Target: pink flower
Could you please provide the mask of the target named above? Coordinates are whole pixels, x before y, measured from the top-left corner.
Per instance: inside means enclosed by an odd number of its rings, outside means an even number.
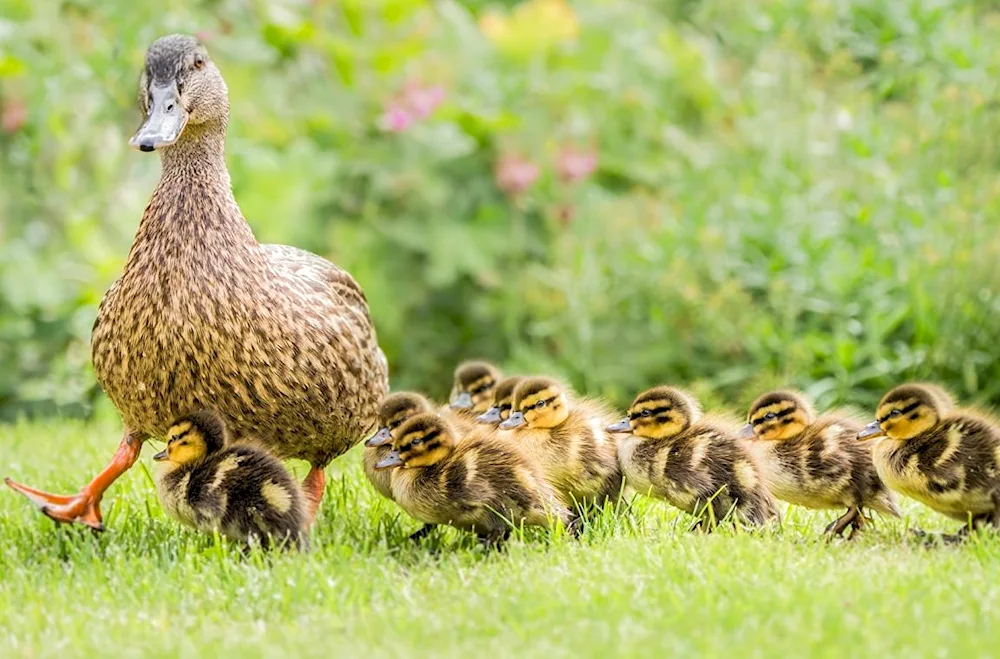
[[[28,106],[22,99],[10,98],[5,102],[0,110],[0,130],[8,134],[12,134],[18,131],[27,123],[28,115]]]
[[[381,129],[388,132],[397,133],[405,132],[415,121],[415,117],[406,109],[398,105],[392,104],[386,109],[380,118],[378,123]]]
[[[556,170],[559,177],[566,182],[572,183],[580,181],[591,175],[597,167],[597,155],[593,147],[585,151],[572,147],[566,147],[558,154],[556,162]]]
[[[494,174],[497,186],[508,195],[513,196],[519,195],[531,187],[540,176],[540,169],[536,164],[528,160],[512,155],[502,156],[496,166]]]
[[[423,88],[416,85],[411,85],[403,94],[403,103],[417,119],[424,119],[431,115],[436,108],[442,103],[445,97],[445,91],[443,87],[439,85]]]

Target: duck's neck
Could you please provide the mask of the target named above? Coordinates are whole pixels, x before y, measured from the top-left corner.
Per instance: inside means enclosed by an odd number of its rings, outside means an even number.
[[[161,150],[162,175],[144,214],[135,241],[164,241],[186,243],[196,242],[215,249],[233,249],[241,246],[256,247],[257,243],[232,194],[230,178],[225,162],[225,123],[220,122],[187,126],[176,143]]]

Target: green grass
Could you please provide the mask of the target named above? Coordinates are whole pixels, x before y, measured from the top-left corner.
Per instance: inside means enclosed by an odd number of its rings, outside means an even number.
[[[830,514],[791,510],[782,529],[764,537],[722,532],[709,536],[681,532],[683,518],[658,502],[637,501],[629,514],[598,520],[579,542],[563,537],[536,537],[512,542],[505,553],[487,553],[451,529],[415,547],[404,539],[418,525],[377,497],[364,480],[356,451],[335,463],[310,553],[243,557],[237,550],[176,526],[160,509],[148,474],[151,451],[147,448],[141,461],[105,498],[106,534],[57,527],[11,491],[0,492],[0,657],[71,657],[112,653],[119,657],[194,656],[425,656],[732,656],[988,656],[996,653],[1000,620],[1000,540],[979,537],[962,547],[923,548],[906,535],[906,525],[950,531],[954,524],[908,502],[906,521],[881,521],[859,541],[824,543],[818,535]],[[6,474],[41,487],[71,490],[82,484],[114,449],[119,429],[112,423],[53,422],[0,427],[0,461]]]

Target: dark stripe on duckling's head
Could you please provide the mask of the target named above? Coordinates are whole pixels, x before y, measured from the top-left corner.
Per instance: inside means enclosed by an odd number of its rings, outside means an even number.
[[[523,378],[514,390],[512,411],[521,412],[529,427],[540,428],[552,428],[559,425],[565,421],[569,413],[569,403],[566,395],[567,389],[564,385],[550,377],[536,377]]]
[[[699,419],[702,415],[700,405],[694,397],[686,392],[669,386],[658,386],[640,393],[631,404],[628,411],[628,418],[633,434],[639,437],[653,439],[662,439],[674,436],[682,432]]]
[[[227,430],[225,422],[219,414],[212,410],[205,409],[179,418],[172,424],[166,438],[169,443],[183,438],[192,433],[196,433],[200,435],[205,444],[206,454],[211,454],[223,448],[227,442]]]
[[[941,418],[950,412],[954,404],[951,395],[939,386],[920,383],[912,383],[899,386],[885,394],[879,404],[876,413],[876,420],[883,433],[892,439],[899,440],[911,439],[928,431],[938,424]]]
[[[442,418],[436,414],[428,413],[412,417],[399,427],[393,443],[394,450],[398,453],[406,468],[422,467],[434,464],[445,458],[451,451],[455,443],[454,429]]]
[[[500,371],[493,365],[484,361],[467,361],[459,365],[454,372],[455,387],[460,391],[466,391],[475,395],[493,387],[500,378]]]
[[[511,376],[501,379],[497,384],[493,394],[493,404],[499,407],[507,406],[509,410],[509,406],[513,403],[514,392],[517,386],[524,378],[520,376]]]
[[[408,419],[418,414],[431,412],[433,408],[428,400],[420,394],[412,392],[399,392],[388,395],[384,400],[379,409],[379,422],[381,427],[385,427],[392,431]]]
[[[748,414],[748,422],[757,438],[765,440],[781,440],[790,439],[799,435],[815,420],[815,414],[811,402],[801,393],[785,390],[779,390],[762,395],[751,405]]]

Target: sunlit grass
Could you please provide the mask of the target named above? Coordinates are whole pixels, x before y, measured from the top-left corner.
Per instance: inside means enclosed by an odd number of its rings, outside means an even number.
[[[789,510],[781,529],[760,535],[721,531],[710,536],[682,531],[687,520],[660,503],[637,499],[624,511],[594,519],[581,540],[530,532],[500,553],[485,552],[470,538],[451,530],[436,532],[418,545],[405,539],[418,525],[375,494],[363,479],[356,451],[335,463],[310,553],[244,556],[232,547],[181,528],[163,514],[145,471],[150,465],[148,448],[141,462],[114,487],[105,500],[106,534],[56,526],[11,491],[0,491],[0,656],[219,656],[223,653],[244,656],[616,656],[987,656],[995,651],[994,625],[1000,623],[999,540],[977,537],[961,548],[923,548],[905,529],[917,525],[929,530],[953,530],[954,524],[910,504],[906,521],[879,520],[871,531],[853,543],[823,541],[818,534],[833,514]],[[49,423],[0,427],[0,461],[7,474],[39,486],[70,491],[83,483],[112,451],[118,438],[116,424]]]

